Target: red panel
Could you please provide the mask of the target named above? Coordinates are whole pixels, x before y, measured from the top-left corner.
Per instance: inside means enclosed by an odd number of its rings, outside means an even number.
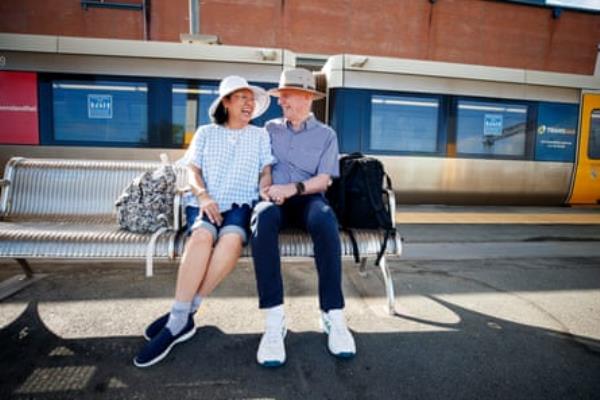
[[[0,72],[0,143],[5,144],[39,144],[38,113],[37,90],[37,77],[36,73],[26,72]]]

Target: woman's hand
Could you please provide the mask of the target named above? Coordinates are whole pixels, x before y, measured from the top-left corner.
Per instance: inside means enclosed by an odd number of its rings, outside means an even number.
[[[222,225],[223,219],[219,209],[218,205],[215,200],[210,197],[207,193],[205,193],[201,195],[200,194],[199,199],[201,212],[207,216],[210,222],[218,226]]]
[[[262,200],[267,201],[271,201],[270,196],[269,198],[268,192],[270,188],[270,186],[266,186],[264,187],[260,187],[259,190],[259,195]]]

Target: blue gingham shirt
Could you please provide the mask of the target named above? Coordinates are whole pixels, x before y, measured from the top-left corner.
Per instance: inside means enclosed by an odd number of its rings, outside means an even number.
[[[265,129],[250,125],[238,130],[231,129],[215,124],[209,124],[198,128],[183,159],[184,165],[193,165],[201,169],[206,188],[210,196],[217,202],[220,212],[224,212],[232,208],[232,204],[247,204],[251,206],[253,202],[259,198],[258,184],[260,172],[267,166],[273,163],[269,136]],[[197,196],[191,195],[187,199],[186,205],[198,206]]]
[[[273,184],[286,184],[304,181],[320,174],[329,174],[332,178],[339,176],[338,147],[337,136],[333,129],[320,122],[311,114],[303,123],[299,131],[293,131],[290,122],[283,118],[275,119],[266,123],[265,128],[269,132],[272,145],[272,151],[275,159],[272,169]]]

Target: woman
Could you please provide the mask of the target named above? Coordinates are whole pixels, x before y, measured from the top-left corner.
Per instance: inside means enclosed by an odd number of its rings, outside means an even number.
[[[230,76],[220,81],[219,96],[209,108],[209,114],[214,123],[199,127],[184,158],[189,170],[190,185],[197,202],[185,208],[190,234],[179,268],[174,303],[170,312],[156,320],[146,328],[145,337],[149,340],[134,359],[134,364],[139,367],[147,367],[160,361],[166,356],[174,345],[191,338],[196,330],[193,317],[201,303],[234,268],[239,258],[243,245],[248,241],[248,230],[252,203],[259,198],[259,191],[271,184],[271,168],[272,158],[269,136],[264,129],[249,125],[250,121],[264,113],[268,107],[270,100],[268,94],[261,88],[249,85],[245,79],[238,76]]]

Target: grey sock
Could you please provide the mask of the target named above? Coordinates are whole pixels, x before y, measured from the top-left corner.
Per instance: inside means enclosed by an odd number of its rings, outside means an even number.
[[[191,305],[191,313],[195,313],[198,309],[203,299],[199,294],[196,294],[192,300]]]
[[[170,330],[173,335],[176,335],[180,333],[186,325],[191,308],[191,302],[185,302],[175,301],[172,307],[166,327]]]

